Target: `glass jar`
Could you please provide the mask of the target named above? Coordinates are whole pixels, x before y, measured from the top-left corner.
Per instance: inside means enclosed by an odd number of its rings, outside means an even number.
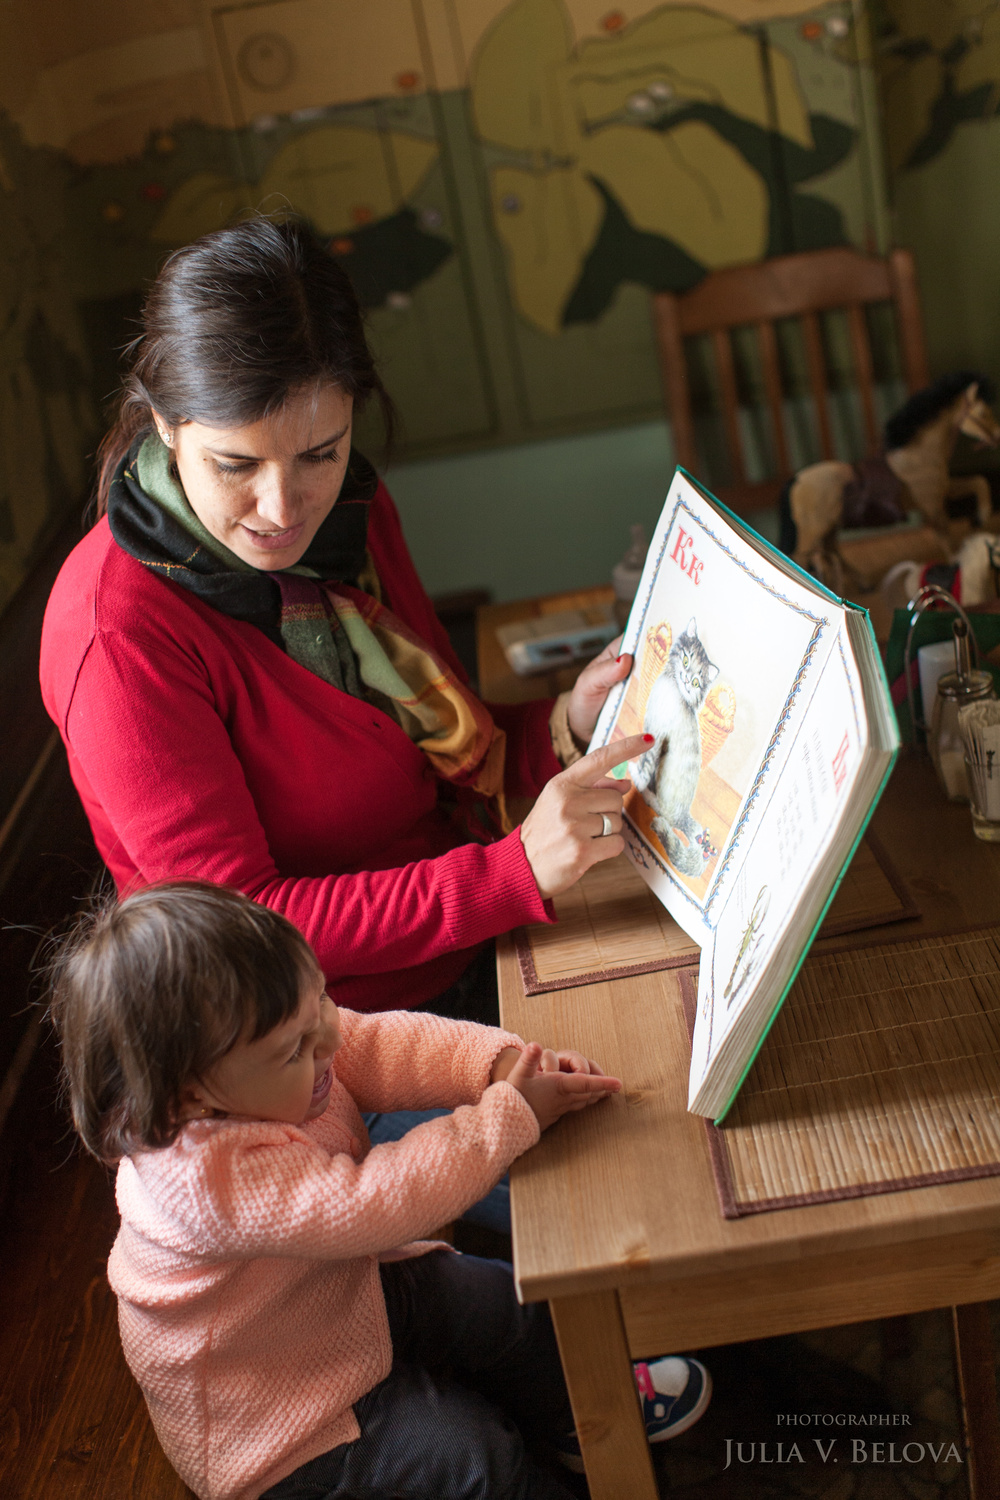
[[[968,629],[963,619],[956,619],[953,628],[957,669],[940,677],[928,734],[928,747],[939,781],[949,800],[965,803],[971,799],[965,762],[966,750],[959,726],[958,711],[967,704],[996,698],[991,672],[971,668],[969,649]]]

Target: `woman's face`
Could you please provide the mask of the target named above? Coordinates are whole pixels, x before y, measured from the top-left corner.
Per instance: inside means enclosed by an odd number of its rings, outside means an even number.
[[[277,412],[245,427],[216,428],[189,421],[171,430],[154,410],[157,428],[172,450],[182,485],[193,511],[210,533],[244,561],[261,570],[280,570],[298,563],[340,494],[351,444],[353,398],[334,385],[309,386],[292,394]]]

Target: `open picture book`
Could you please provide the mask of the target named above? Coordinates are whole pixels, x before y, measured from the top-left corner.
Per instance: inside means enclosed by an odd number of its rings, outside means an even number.
[[[651,544],[621,649],[635,657],[633,671],[608,695],[590,749],[642,731],[656,738],[647,754],[614,770],[627,781],[624,829],[627,855],[674,918],[701,947],[697,1014],[692,1049],[688,1109],[722,1121],[789,989],[890,774],[900,740],[895,716],[868,612],[836,597],[678,469]]]

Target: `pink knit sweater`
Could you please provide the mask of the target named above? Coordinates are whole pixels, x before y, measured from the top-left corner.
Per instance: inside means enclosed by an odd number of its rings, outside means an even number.
[[[333,1089],[324,1115],[303,1127],[229,1117],[188,1124],[173,1146],[122,1160],[116,1191],[122,1224],[108,1263],[126,1358],[144,1393],[162,1447],[180,1474],[202,1500],[252,1500],[300,1465],[359,1435],[352,1404],[389,1374],[392,1356],[378,1262],[421,1253],[430,1246],[412,1242],[461,1213],[493,1186],[509,1164],[539,1139],[536,1117],[521,1095],[507,1083],[489,1085],[490,1070],[499,1051],[520,1041],[500,1030],[401,1011],[365,1015],[341,1010],[343,1046],[336,1056]],[[402,1140],[370,1149],[359,1112],[468,1106],[417,1127]]]

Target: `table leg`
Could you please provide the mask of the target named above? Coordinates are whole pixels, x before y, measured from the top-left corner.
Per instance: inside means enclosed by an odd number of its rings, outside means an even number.
[[[550,1301],[551,1310],[592,1500],[657,1500],[658,1493],[631,1364],[617,1292],[608,1291],[562,1297]]]
[[[998,1412],[994,1347],[990,1322],[990,1303],[982,1302],[952,1307],[954,1341],[958,1387],[961,1404],[968,1466],[968,1483],[970,1500],[993,1500],[1000,1495],[1000,1416]]]

